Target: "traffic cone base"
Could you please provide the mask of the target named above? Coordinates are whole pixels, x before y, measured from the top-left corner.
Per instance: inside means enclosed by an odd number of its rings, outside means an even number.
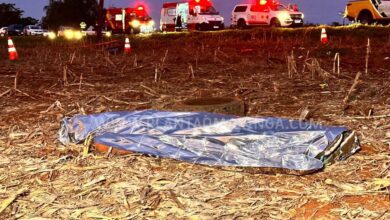
[[[18,54],[11,38],[12,37],[8,37],[8,47],[9,59],[10,61],[14,61],[18,59]]]

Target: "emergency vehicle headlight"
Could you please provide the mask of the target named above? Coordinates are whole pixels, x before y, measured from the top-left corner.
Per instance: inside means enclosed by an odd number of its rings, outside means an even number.
[[[52,40],[54,40],[56,38],[56,34],[53,32],[49,32],[48,34],[48,38]]]
[[[280,14],[279,13],[278,18],[281,22],[282,21],[290,20],[291,18],[290,14],[287,12],[285,12]]]
[[[76,31],[75,33],[74,31],[74,38],[78,40],[82,39],[83,36],[81,32],[80,31]]]
[[[112,35],[112,33],[110,32],[106,32],[105,35],[107,37],[111,37]]]
[[[131,22],[131,26],[135,28],[138,28],[140,25],[141,24],[139,20],[134,20]]]
[[[70,40],[74,38],[74,32],[71,30],[65,30],[64,33],[65,38]]]
[[[150,21],[149,21],[148,25],[150,26],[154,26],[155,24],[156,23],[152,20]]]

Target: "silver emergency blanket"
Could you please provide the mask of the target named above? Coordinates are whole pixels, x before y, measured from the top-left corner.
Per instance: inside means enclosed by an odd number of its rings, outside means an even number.
[[[303,121],[266,117],[238,117],[211,113],[191,112],[166,112],[150,110],[145,111],[104,113],[91,115],[77,115],[63,120],[59,134],[59,141],[65,145],[69,143],[81,143],[89,136],[93,137],[94,143],[132,152],[158,157],[169,158],[197,164],[224,167],[257,168],[271,168],[309,173],[322,169],[325,163],[345,159],[360,148],[356,135],[344,127],[329,127]]]

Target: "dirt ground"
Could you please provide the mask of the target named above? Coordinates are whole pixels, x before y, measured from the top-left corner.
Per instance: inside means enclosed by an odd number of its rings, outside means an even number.
[[[1,39],[0,66],[0,219],[227,219],[390,219],[390,210],[390,28],[355,30],[346,29],[329,29],[330,44],[320,45],[320,29],[280,30],[265,29],[211,33],[158,34],[151,36],[132,37],[132,55],[110,55],[107,51],[114,51],[115,47],[108,49],[89,41],[78,43],[48,41],[38,38],[14,38],[21,59],[11,63],[7,59],[6,41]],[[92,151],[86,158],[80,145],[62,146],[57,139],[60,121],[64,116],[122,110],[157,109],[169,110],[172,104],[187,98],[208,96],[235,97],[245,100],[247,116],[269,116],[299,119],[306,108],[310,111],[307,119],[323,124],[347,126],[357,132],[363,149],[346,160],[327,166],[323,171],[307,176],[252,174],[239,171],[232,171],[137,155],[116,156]],[[336,52],[340,54],[340,73],[332,71]],[[367,42],[370,37],[370,52],[368,58],[368,72],[366,74]],[[356,83],[355,78],[358,72],[362,73]],[[356,87],[349,93],[355,81]]]

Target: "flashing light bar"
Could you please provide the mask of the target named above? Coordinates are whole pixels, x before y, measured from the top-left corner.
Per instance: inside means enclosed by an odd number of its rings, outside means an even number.
[[[255,2],[254,0],[255,4],[264,5],[270,4],[271,5],[276,5],[280,3],[276,0],[255,0]]]

